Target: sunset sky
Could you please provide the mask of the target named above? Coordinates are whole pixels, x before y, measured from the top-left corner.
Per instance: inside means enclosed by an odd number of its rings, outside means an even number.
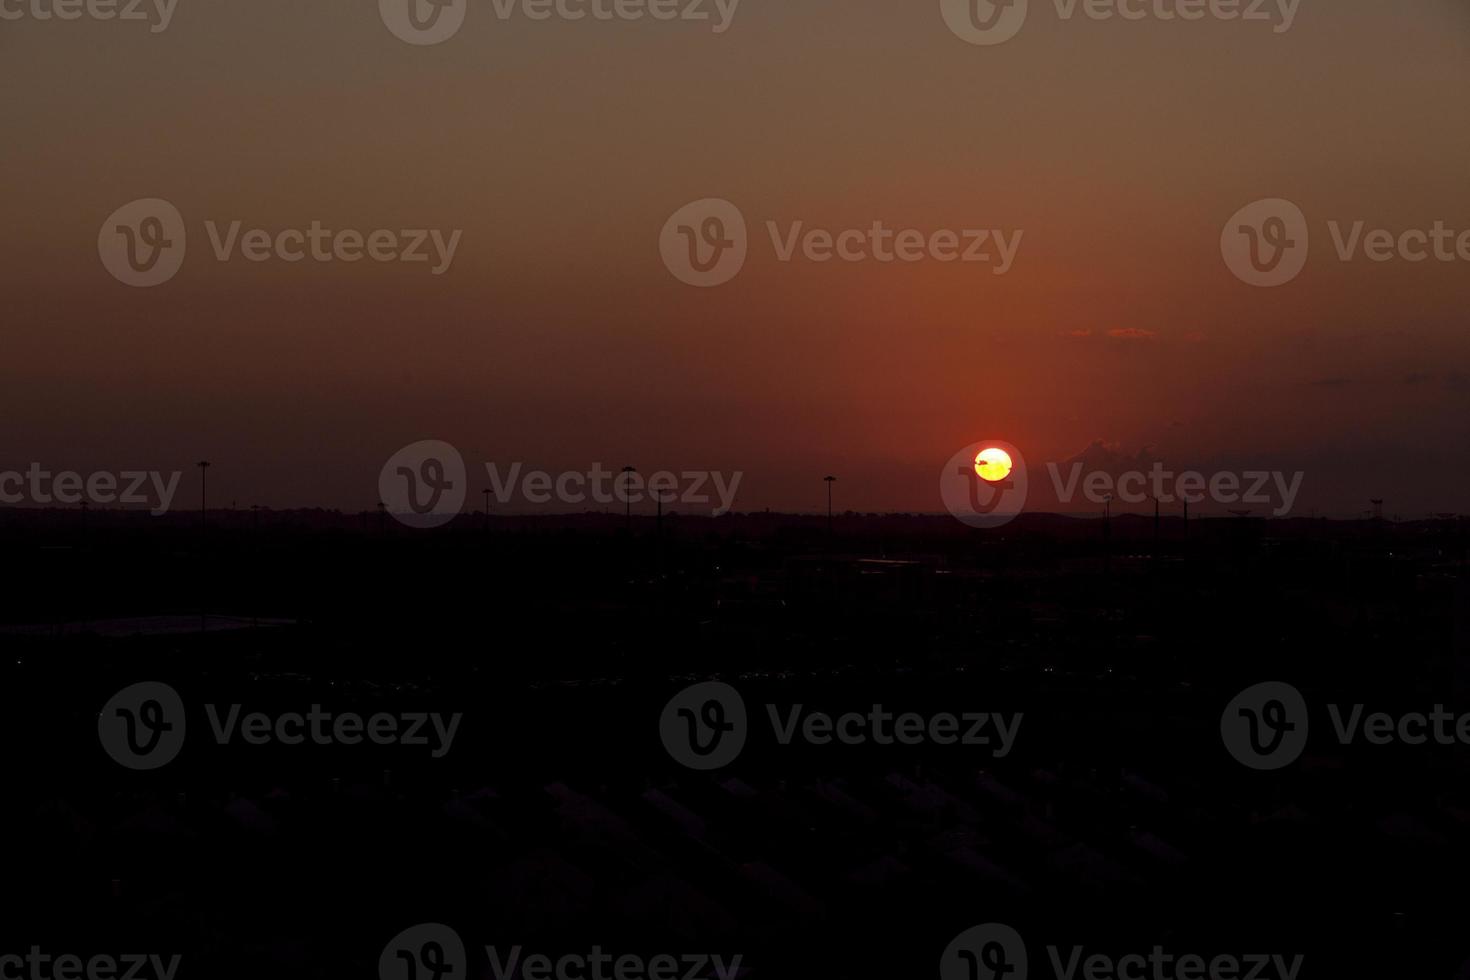
[[[1033,463],[1071,458],[1095,442],[1193,467],[1282,468],[1306,473],[1300,508],[1355,514],[1375,495],[1403,514],[1470,509],[1470,262],[1339,261],[1326,223],[1470,232],[1470,7],[1462,0],[1303,0],[1289,32],[1249,22],[1063,19],[1051,0],[1033,0],[1024,31],[1003,45],[972,46],[949,32],[935,2],[743,0],[725,33],[695,22],[496,19],[492,0],[471,0],[464,28],[436,47],[406,45],[386,29],[375,3],[181,0],[166,31],[128,22],[0,20],[4,200],[0,469],[185,468],[211,458],[211,500],[275,506],[373,507],[379,468],[402,445],[426,438],[453,442],[471,464],[517,461],[551,471],[603,465],[744,472],[737,510],[824,508],[823,474],[838,474],[838,509],[939,511],[938,471],[957,449],[984,438],[1008,439]],[[204,222],[251,227],[463,230],[454,265],[440,277],[421,264],[215,261]],[[1021,251],[1007,275],[968,263],[778,262],[765,223],[838,229],[1022,229]],[[170,200],[186,218],[189,257],[173,282],[143,290],[113,280],[97,257],[98,229],[117,207],[147,196]],[[677,208],[711,196],[737,204],[750,227],[750,259],[734,281],[706,290],[679,283],[660,261],[659,230]],[[1276,196],[1301,206],[1312,232],[1310,260],[1296,281],[1268,290],[1242,284],[1221,260],[1221,228],[1245,204]]]

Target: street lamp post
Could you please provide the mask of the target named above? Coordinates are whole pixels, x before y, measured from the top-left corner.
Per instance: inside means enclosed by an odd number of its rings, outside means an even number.
[[[259,524],[260,504],[252,504],[250,508],[252,529],[251,538],[251,551],[256,574],[256,582],[262,581],[260,574],[261,548],[259,538]],[[252,628],[258,628],[262,589],[257,585],[253,601]]]
[[[201,503],[200,507],[201,523],[200,525],[202,533],[206,523],[207,503],[207,471],[211,464],[209,461],[201,460],[196,464],[200,471],[201,483]]]
[[[624,489],[625,509],[625,531],[631,536],[631,489],[625,485]],[[621,474],[630,474],[638,472],[635,467],[630,465],[622,467]]]
[[[827,503],[828,531],[830,536],[833,531],[833,486],[837,478],[834,476],[829,475],[823,478],[827,486]]]
[[[200,471],[201,485],[200,524],[200,550],[202,555],[205,543],[207,504],[207,471],[211,464],[206,460],[201,460],[196,464]],[[206,632],[207,626],[207,610],[205,597],[201,594],[200,611],[200,634]],[[205,587],[205,579],[202,575],[200,585],[202,591]]]

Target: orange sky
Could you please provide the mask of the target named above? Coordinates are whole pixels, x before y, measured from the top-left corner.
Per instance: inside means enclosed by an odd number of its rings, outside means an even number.
[[[840,473],[842,507],[938,510],[937,471],[958,448],[983,437],[1007,438],[1035,461],[1069,458],[1096,439],[1191,465],[1254,464],[1304,470],[1310,506],[1359,511],[1370,491],[1406,511],[1466,510],[1470,423],[1470,263],[1338,262],[1325,222],[1470,231],[1470,12],[1461,0],[1304,0],[1288,33],[1255,23],[1062,20],[1051,0],[1033,0],[1024,31],[1002,46],[971,46],[948,32],[935,3],[744,1],[725,34],[698,23],[496,20],[491,0],[474,0],[461,33],[438,47],[410,47],[389,34],[371,3],[181,0],[166,32],[121,22],[0,21],[6,235],[0,238],[2,467],[181,467],[207,455],[221,501],[370,508],[381,463],[405,442],[444,438],[473,462],[521,460],[547,470],[601,463],[744,471],[739,508],[818,509],[824,473]],[[462,229],[455,265],[438,278],[419,265],[215,262],[204,221],[251,226]],[[964,264],[779,263],[765,234],[766,221],[828,228],[1023,229],[1023,248],[1006,276]],[[176,280],[149,290],[120,285],[97,260],[98,227],[115,208],[143,196],[169,199],[189,224],[189,257]],[[1290,198],[1311,220],[1312,255],[1301,278],[1260,290],[1235,280],[1220,257],[1221,226],[1238,207],[1267,196]],[[676,208],[708,196],[737,203],[751,228],[750,258],[738,279],[710,290],[682,285],[660,263],[658,231]]]

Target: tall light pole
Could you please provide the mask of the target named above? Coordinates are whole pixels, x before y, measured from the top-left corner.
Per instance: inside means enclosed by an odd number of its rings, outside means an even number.
[[[90,503],[85,499],[81,499],[80,504],[81,522],[79,550],[84,557],[87,550],[87,516]],[[79,610],[82,621],[90,621],[88,614],[90,604],[84,602]]]
[[[490,502],[491,488],[486,488],[481,491],[484,497],[484,507],[483,528],[484,532],[488,533],[490,509]]]
[[[201,524],[201,531],[203,531],[206,522],[207,502],[207,470],[212,464],[206,460],[201,460],[196,464],[200,471],[201,483],[201,502],[200,506]]]
[[[631,493],[630,488],[625,485],[624,489],[625,507],[625,530],[630,536],[631,532]],[[635,467],[629,465],[623,467],[620,472],[623,474],[630,474],[638,472]]]
[[[833,531],[833,485],[838,479],[834,476],[829,475],[823,478],[827,486],[827,501],[828,531],[830,536]]]
[[[251,550],[257,576],[255,581],[260,582],[259,571],[261,548],[259,537],[259,518],[261,508],[259,504],[252,504],[250,508],[252,529],[251,537],[252,541]],[[252,621],[252,628],[258,628],[262,589],[258,585],[254,595]]]
[[[205,545],[206,517],[207,509],[207,471],[211,464],[206,460],[201,460],[196,464],[200,471],[201,485],[200,524],[200,550],[202,555]],[[202,635],[207,630],[207,616],[206,601],[201,594],[200,611],[200,631]],[[204,589],[204,581],[201,575],[201,589]]]

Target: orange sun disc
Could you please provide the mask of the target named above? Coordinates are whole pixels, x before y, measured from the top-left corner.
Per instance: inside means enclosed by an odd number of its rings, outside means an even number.
[[[975,458],[975,472],[983,480],[990,483],[997,483],[1006,479],[1012,473],[1013,465],[1010,455],[1003,450],[998,448],[988,448],[981,451]]]

